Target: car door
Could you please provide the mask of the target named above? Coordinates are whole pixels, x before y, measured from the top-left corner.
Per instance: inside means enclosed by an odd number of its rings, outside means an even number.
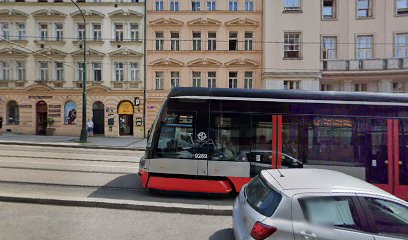
[[[298,194],[293,197],[292,202],[292,217],[295,240],[311,240],[315,239],[322,240],[374,240],[373,236],[365,231],[367,226],[364,220],[361,216],[362,214],[361,207],[355,196],[351,194],[315,193],[317,194]]]
[[[376,240],[399,240],[408,239],[408,204],[405,202],[392,199],[382,198],[375,196],[371,196],[368,195],[364,196],[360,196],[359,199],[361,203],[368,220],[373,228],[373,235]]]

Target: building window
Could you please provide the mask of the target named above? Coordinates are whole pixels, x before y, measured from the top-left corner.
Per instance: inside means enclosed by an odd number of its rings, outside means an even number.
[[[201,49],[201,32],[193,32],[193,50],[198,51],[202,50]]]
[[[49,73],[48,62],[40,62],[40,73],[39,80],[42,81],[48,81],[49,79]]]
[[[65,103],[64,120],[64,124],[68,125],[72,125],[76,124],[77,114],[77,106],[75,102],[73,101],[69,101]]]
[[[102,31],[101,24],[94,24],[92,25],[93,29],[93,40],[96,41],[101,41]]]
[[[322,3],[322,19],[335,19],[336,17],[336,0],[323,0]]]
[[[207,10],[210,11],[216,11],[216,0],[207,0]]]
[[[201,72],[193,72],[193,87],[201,87]]]
[[[287,90],[299,90],[300,88],[300,81],[294,80],[288,80],[284,81],[284,89]]]
[[[56,41],[62,41],[63,39],[63,24],[61,23],[56,23],[55,25],[56,37]]]
[[[2,66],[2,80],[10,80],[10,63],[8,62],[3,61],[1,64]]]
[[[180,40],[179,36],[179,32],[171,32],[171,50],[174,51],[179,51],[179,44]]]
[[[130,26],[130,35],[131,41],[139,41],[139,25],[135,23],[131,23]]]
[[[156,11],[164,11],[164,1],[162,0],[156,0],[155,5],[155,7]]]
[[[13,101],[9,101],[7,105],[7,124],[14,125],[18,125],[19,123],[19,108],[17,102]]]
[[[238,73],[236,72],[229,72],[229,88],[237,88],[238,86]]]
[[[155,75],[155,82],[156,88],[154,89],[159,90],[163,90],[164,76],[164,72],[156,72]]]
[[[85,25],[82,23],[78,23],[77,25],[78,33],[77,37],[80,41],[85,39]]]
[[[254,11],[254,1],[252,0],[245,0],[245,11]]]
[[[357,0],[357,17],[360,18],[372,17],[372,0]]]
[[[155,39],[156,45],[156,50],[160,51],[163,50],[164,40],[164,33],[162,32],[156,32],[155,35],[156,41]]]
[[[63,67],[63,63],[61,62],[56,62],[55,65],[55,69],[56,73],[55,80],[58,81],[62,81],[64,80],[63,73],[64,75]]]
[[[333,88],[331,84],[321,84],[320,89],[322,91],[333,91]]]
[[[114,68],[115,74],[115,81],[124,81],[124,63],[116,63],[114,64],[115,70]]]
[[[355,83],[354,86],[354,91],[357,92],[366,92],[367,90],[367,85],[364,83]]]
[[[209,72],[207,73],[208,79],[208,88],[216,88],[216,72]]]
[[[284,11],[300,11],[301,9],[301,5],[300,1],[302,0],[283,0],[284,4]]]
[[[399,15],[403,15],[408,14],[408,0],[396,0],[396,13]]]
[[[118,23],[114,24],[115,40],[116,41],[123,41],[124,35],[124,25],[121,23]]]
[[[18,37],[17,35],[17,40],[25,40],[26,36],[25,28],[25,24],[23,23],[17,23],[17,31]]]
[[[9,40],[10,36],[9,29],[9,24],[7,23],[1,23],[2,38],[8,40]]]
[[[177,0],[170,0],[170,11],[179,11],[179,1]]]
[[[208,35],[208,50],[216,50],[216,32],[209,32]]]
[[[360,35],[358,36],[357,37],[356,54],[356,58],[359,59],[369,59],[373,58],[373,36],[364,35]]]
[[[48,24],[40,24],[40,37],[41,41],[47,41],[48,39]]]
[[[300,41],[300,33],[285,33],[284,36],[284,58],[287,59],[299,59],[301,58]]]
[[[92,63],[93,73],[93,81],[99,82],[102,81],[102,63],[100,62],[94,62]]]
[[[80,62],[78,63],[77,74],[77,81],[81,81],[82,83],[83,79],[84,67],[85,66],[84,63]]]
[[[229,0],[229,11],[238,11],[238,0]]]
[[[253,49],[253,32],[245,32],[245,50],[248,51],[252,51]]]
[[[322,40],[322,49],[321,58],[324,59],[336,59],[337,57],[337,48],[336,50],[337,42],[337,38],[335,37],[323,37]]]
[[[404,82],[393,82],[392,85],[394,94],[395,93],[405,93],[406,91],[406,86]]]
[[[134,62],[130,63],[130,81],[139,81],[139,64]]]
[[[229,32],[229,50],[238,50],[238,32]]]
[[[244,88],[248,89],[252,89],[253,87],[253,72],[245,72],[244,83]]]
[[[394,47],[395,51],[394,56],[400,58],[408,57],[408,33],[399,33],[401,34],[396,34],[395,39]]]
[[[193,0],[191,1],[192,5],[192,11],[200,11],[200,0]]]
[[[179,72],[171,72],[171,89],[178,87],[179,87]]]
[[[25,62],[19,61],[17,63],[17,80],[22,81],[26,80],[25,79]]]

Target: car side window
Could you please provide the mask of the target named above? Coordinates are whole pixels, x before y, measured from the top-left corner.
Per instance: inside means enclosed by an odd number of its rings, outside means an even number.
[[[370,212],[373,218],[378,233],[387,236],[400,238],[401,237],[405,238],[408,237],[408,207],[404,206],[400,204],[380,199],[372,198],[365,198]]]
[[[333,227],[343,228],[357,230],[361,230],[361,226],[358,218],[356,208],[353,202],[351,197],[343,196],[330,196],[326,197],[314,197],[299,199],[299,202],[303,211],[303,213],[307,221],[312,224]]]

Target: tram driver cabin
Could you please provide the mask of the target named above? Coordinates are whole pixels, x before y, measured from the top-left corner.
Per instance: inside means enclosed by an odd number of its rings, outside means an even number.
[[[187,88],[177,88],[170,93],[158,116],[152,127],[144,159],[140,162],[140,173],[145,187],[156,189],[180,191],[199,191],[220,193],[238,191],[248,180],[256,175],[263,169],[297,167],[334,169],[370,182],[404,199],[408,199],[408,96],[397,94],[327,92],[268,90]]]

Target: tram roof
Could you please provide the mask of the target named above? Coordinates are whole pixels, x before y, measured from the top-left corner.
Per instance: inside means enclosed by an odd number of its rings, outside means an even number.
[[[321,91],[279,90],[255,90],[241,89],[219,88],[206,88],[183,87],[179,88],[175,88],[169,93],[168,98],[183,99],[210,99],[227,100],[250,101],[281,102],[323,103],[336,104],[377,105],[408,106],[408,94],[386,93],[351,92]]]

